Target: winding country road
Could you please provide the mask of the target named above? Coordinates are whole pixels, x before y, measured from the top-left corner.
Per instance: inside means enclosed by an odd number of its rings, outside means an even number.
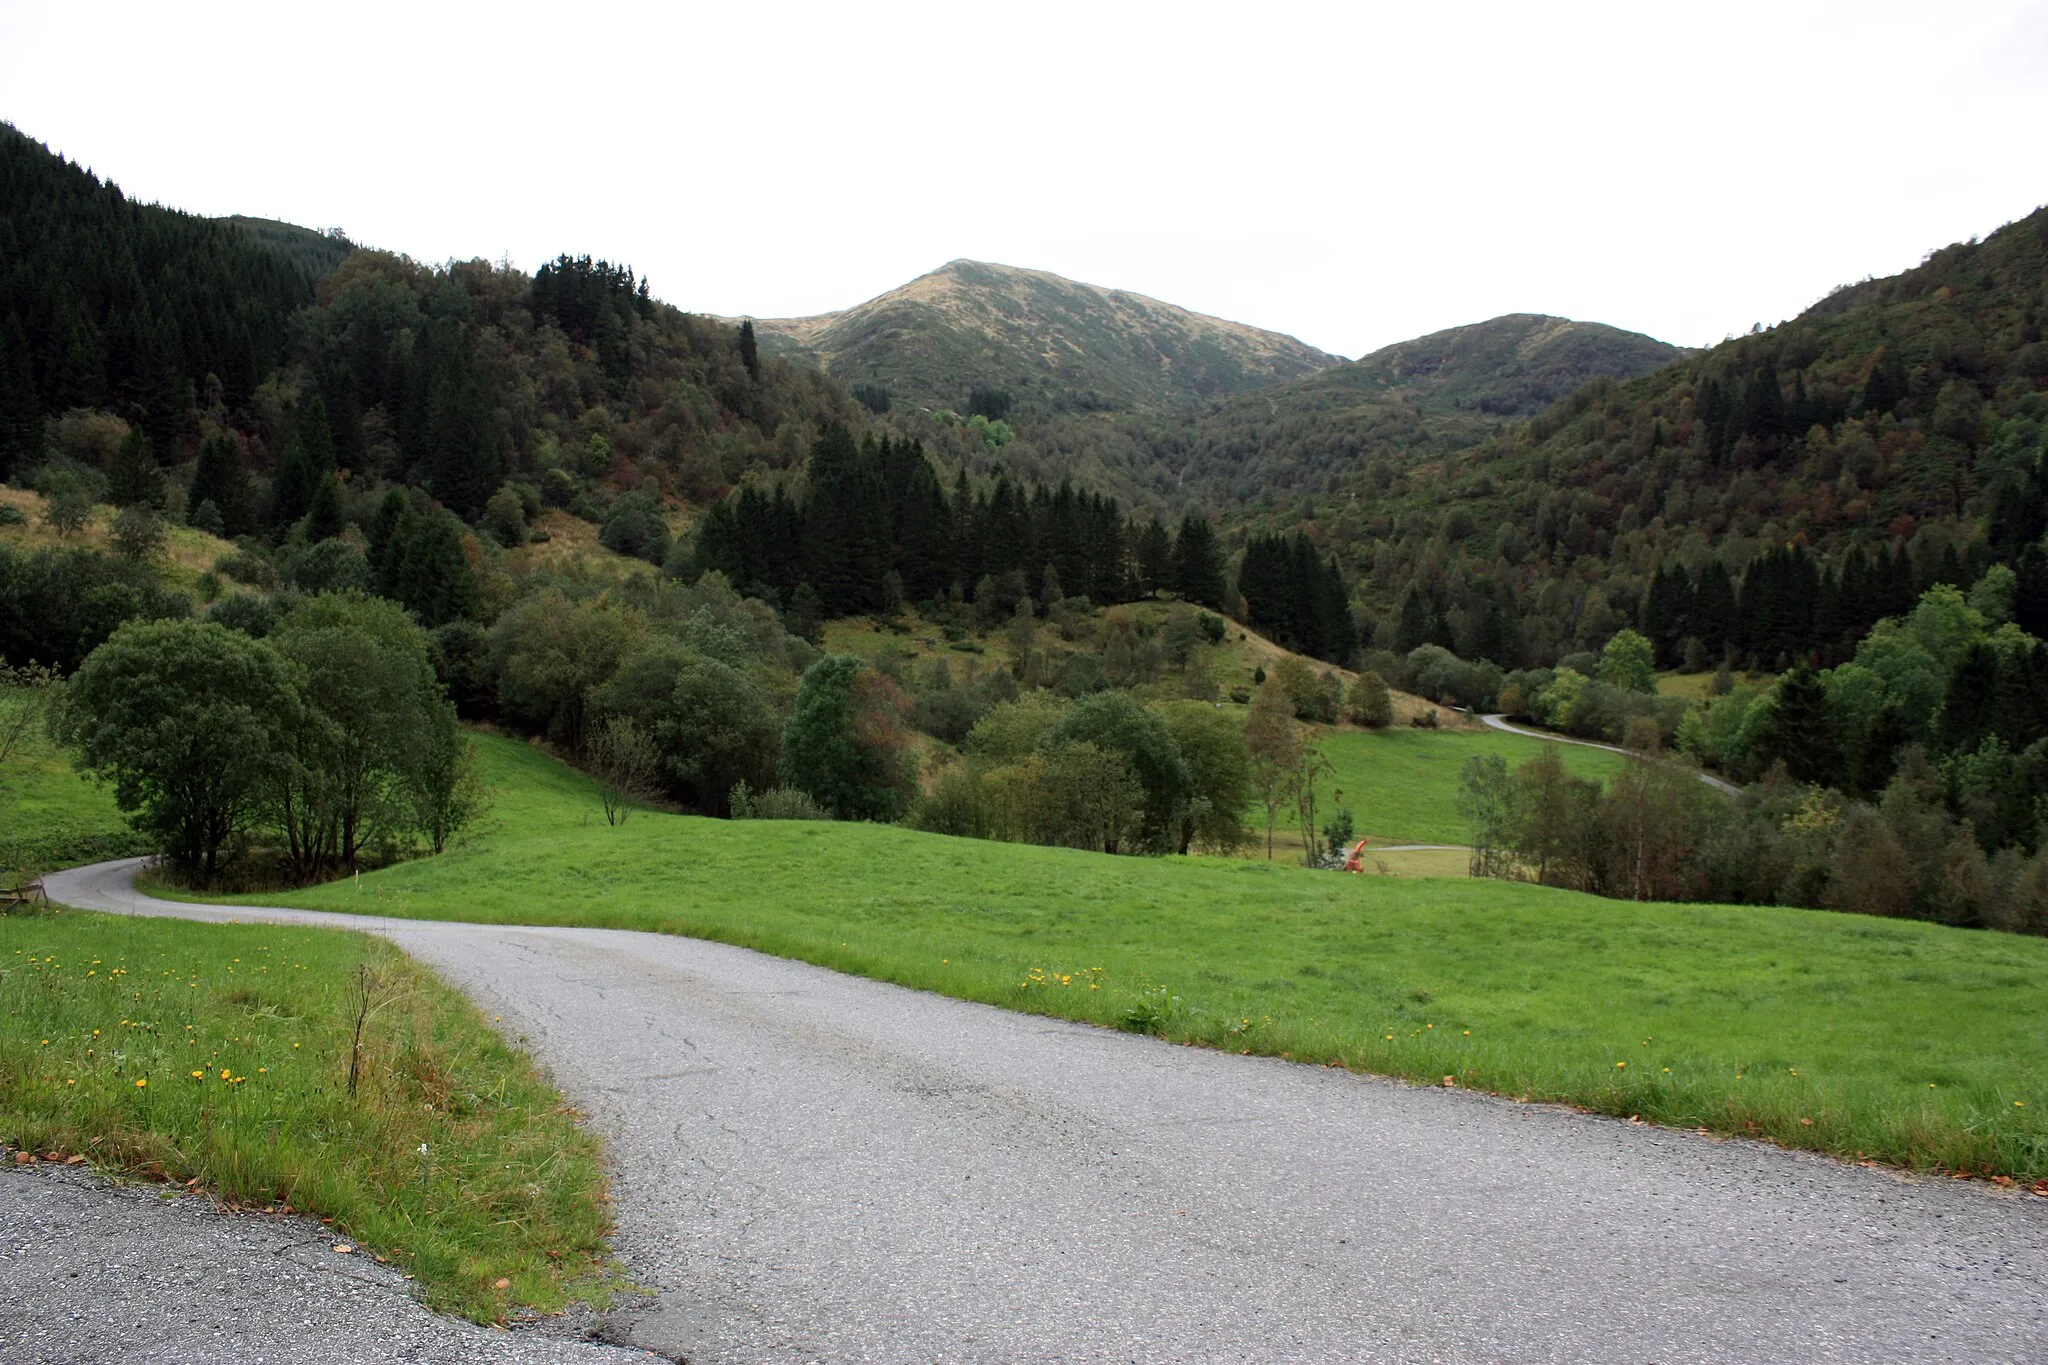
[[[1594,748],[1629,757],[1637,756],[1629,750],[1618,746],[1570,737],[1545,731],[1530,730],[1510,724],[1503,713],[1484,714],[1478,718],[1487,726],[1501,732],[1548,742]],[[1702,771],[1696,773],[1700,781],[1711,787],[1730,795],[1739,795],[1739,786]]]
[[[1276,1061],[1208,1052],[944,999],[710,943],[622,931],[498,927],[157,902],[134,891],[132,860],[52,876],[48,890],[61,903],[129,913],[320,924],[377,931],[463,987],[529,1045],[607,1141],[615,1178],[619,1253],[659,1304],[613,1326],[622,1339],[696,1362],[863,1361],[2012,1361],[2048,1359],[2048,1200],[1840,1165],[1821,1158]]]

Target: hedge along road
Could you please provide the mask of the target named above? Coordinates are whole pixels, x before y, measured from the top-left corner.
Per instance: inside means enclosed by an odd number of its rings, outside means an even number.
[[[1485,725],[1498,731],[1552,743],[1558,743],[1598,749],[1630,757],[1640,756],[1622,747],[1541,731],[1522,728],[1509,723],[1503,713],[1481,715],[1480,719]],[[1704,772],[1696,772],[1699,780],[1709,786],[1730,795],[1739,795],[1741,789],[1729,781]]]
[[[1917,1182],[1812,1156],[1265,1059],[1202,1051],[924,994],[704,941],[614,930],[503,927],[161,902],[135,892],[136,859],[51,876],[50,895],[68,905],[129,913],[322,924],[380,932],[468,991],[532,1049],[610,1145],[621,1258],[658,1300],[613,1324],[616,1338],[693,1361],[1396,1361],[2039,1361],[2048,1335],[2048,1200],[1943,1180]]]

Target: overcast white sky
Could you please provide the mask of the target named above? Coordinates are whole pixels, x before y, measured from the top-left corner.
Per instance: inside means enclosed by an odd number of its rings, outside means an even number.
[[[501,255],[528,269],[564,250],[630,262],[665,300],[696,311],[777,316],[842,309],[960,256],[1039,268],[1285,332],[1342,355],[1510,311],[1596,319],[1692,345],[1792,315],[1837,283],[1912,266],[1931,248],[1991,230],[2048,200],[2048,4],[2031,2],[1473,5],[1287,4],[692,4],[117,4],[8,0],[0,8],[0,117],[144,198],[206,214],[246,213],[347,230],[354,239],[429,260]]]

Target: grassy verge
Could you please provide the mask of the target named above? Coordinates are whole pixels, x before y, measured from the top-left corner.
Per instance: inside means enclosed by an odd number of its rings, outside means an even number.
[[[488,1322],[517,1307],[549,1312],[574,1301],[604,1301],[614,1280],[603,1242],[607,1219],[597,1147],[525,1058],[507,1048],[470,1003],[389,945],[368,936],[329,930],[136,919],[59,910],[0,918],[0,1140],[31,1152],[84,1155],[98,1165],[197,1185],[237,1205],[285,1206],[331,1219],[338,1235],[388,1257],[414,1274],[429,1304]],[[365,984],[370,1006],[354,1095],[348,1084],[356,1019]]]
[[[527,746],[486,738],[485,761],[499,788],[493,830],[447,855],[268,900],[313,907],[455,920],[616,926],[721,940],[964,999],[1157,1033],[1178,1040],[1567,1103],[1674,1125],[1764,1136],[1792,1146],[1919,1167],[2048,1180],[2048,940],[1786,908],[1638,905],[1511,883],[1355,877],[1224,859],[1136,859],[939,837],[872,825],[713,821],[643,812],[609,829],[585,780]]]

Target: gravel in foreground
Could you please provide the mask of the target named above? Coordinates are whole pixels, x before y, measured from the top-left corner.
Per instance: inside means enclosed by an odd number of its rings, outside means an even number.
[[[260,1365],[269,1362],[359,1363],[628,1365],[660,1358],[589,1340],[590,1321],[563,1318],[503,1331],[436,1315],[413,1299],[403,1274],[362,1252],[336,1253],[343,1242],[313,1218],[226,1212],[204,1195],[176,1196],[162,1185],[116,1185],[80,1167],[16,1164],[16,1153],[4,1152],[0,1180],[0,1276],[9,1306],[0,1317],[0,1359],[15,1365],[85,1365],[98,1362]]]

